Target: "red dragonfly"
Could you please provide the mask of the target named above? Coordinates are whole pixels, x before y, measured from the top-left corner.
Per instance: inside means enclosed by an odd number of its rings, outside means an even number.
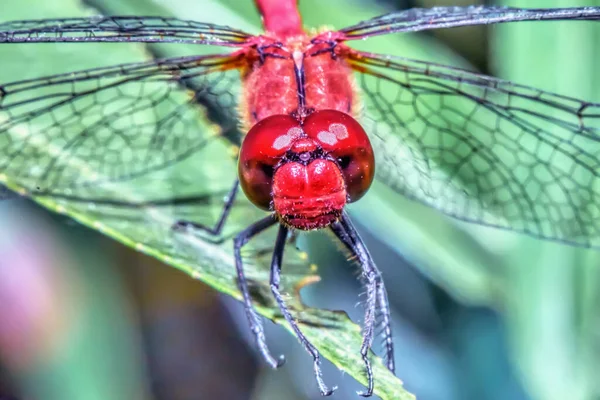
[[[239,288],[242,294],[248,321],[265,361],[275,369],[284,362],[269,353],[260,319],[254,311],[241,257],[241,248],[266,228],[279,225],[270,271],[270,287],[283,315],[313,359],[317,383],[323,396],[334,392],[323,383],[318,350],[306,339],[287,307],[279,288],[284,246],[291,231],[329,228],[360,264],[367,291],[361,352],[369,382],[362,396],[373,394],[373,375],[368,355],[373,341],[376,321],[382,321],[387,367],[393,372],[395,367],[389,307],[382,277],[345,210],[345,205],[364,196],[375,177],[398,192],[456,218],[580,246],[600,247],[599,137],[600,105],[543,91],[448,66],[355,50],[346,43],[380,35],[460,26],[520,21],[599,20],[600,8],[526,9],[495,7],[444,7],[408,10],[377,17],[337,31],[321,30],[314,34],[304,31],[295,0],[255,0],[263,18],[265,34],[256,36],[229,27],[172,18],[144,17],[103,17],[18,21],[0,24],[0,42],[165,42],[232,47],[231,53],[173,58],[94,69],[0,85],[0,134],[0,174],[31,177],[30,193],[51,187],[55,196],[67,196],[79,187],[93,184],[88,176],[70,174],[59,165],[71,153],[84,158],[92,170],[101,170],[110,180],[126,180],[192,157],[207,139],[189,105],[208,105],[208,117],[218,123],[237,116],[238,126],[223,132],[223,139],[240,144],[238,171],[216,225],[208,226],[189,220],[175,220],[173,229],[195,230],[219,238],[241,186],[250,201],[269,214],[235,235],[233,242]],[[52,138],[57,147],[48,153],[24,152],[25,142],[35,140],[36,135]],[[240,80],[243,93],[236,102],[227,81]],[[156,116],[153,124],[137,122],[136,115],[150,111]],[[122,146],[118,155],[103,148],[117,136]],[[19,137],[10,132],[19,126],[28,128]],[[34,177],[31,167],[36,164],[39,168]]]

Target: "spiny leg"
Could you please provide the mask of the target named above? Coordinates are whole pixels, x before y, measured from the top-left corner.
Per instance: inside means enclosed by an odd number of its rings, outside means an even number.
[[[269,351],[267,346],[263,327],[261,321],[255,311],[252,304],[249,288],[243,269],[243,263],[241,255],[241,249],[249,240],[263,231],[277,223],[277,221],[273,216],[269,216],[254,223],[237,235],[234,239],[234,252],[238,284],[239,288],[242,294],[245,310],[249,324],[261,353],[269,365],[273,368],[277,368],[284,364],[285,359],[281,355],[278,360],[275,360]]]
[[[385,359],[384,360],[388,369],[395,374],[395,368],[394,349],[391,325],[391,320],[389,302],[387,296],[387,292],[383,280],[379,274],[378,279],[377,290],[378,306],[381,317],[381,325],[383,329],[383,338],[386,351]]]
[[[279,288],[280,284],[280,275],[283,256],[287,237],[288,229],[284,225],[280,225],[271,263],[270,280],[271,290],[276,300],[283,315],[292,328],[300,342],[308,353],[310,353],[313,359],[313,366],[315,375],[320,391],[323,396],[330,396],[336,388],[328,389],[324,383],[322,377],[322,373],[320,363],[320,355],[318,351],[308,340],[301,331],[286,305]]]
[[[367,391],[358,393],[360,395],[366,397],[371,396],[373,392],[373,376],[370,361],[368,358],[368,352],[372,345],[375,329],[377,306],[384,302],[382,309],[384,329],[386,337],[386,345],[388,364],[388,368],[393,367],[393,347],[391,339],[391,330],[389,312],[389,307],[387,304],[387,299],[380,273],[376,267],[371,256],[362,240],[345,212],[339,221],[331,225],[331,229],[340,240],[352,254],[359,260],[362,270],[362,275],[366,282],[367,290],[367,303],[365,308],[365,312],[363,334],[363,340],[360,352],[366,367],[368,382]],[[383,296],[379,293],[383,291]]]
[[[380,272],[377,268],[372,257],[362,239],[356,230],[347,214],[345,214],[342,222],[355,243],[359,243],[370,261],[372,270],[374,274],[377,287],[377,295],[378,310],[382,318],[382,325],[386,350],[385,360],[387,368],[392,372],[395,373],[395,367],[394,350],[391,325],[390,307],[388,302],[387,293],[383,279]]]
[[[176,230],[180,230],[192,228],[198,230],[200,230],[212,236],[216,237],[220,235],[224,225],[231,211],[238,193],[239,185],[239,179],[236,178],[232,187],[224,200],[224,205],[220,216],[217,222],[212,228],[192,221],[184,220],[179,220],[175,222],[172,228]]]
[[[368,352],[372,345],[374,335],[376,306],[377,306],[376,291],[377,289],[373,273],[369,265],[371,264],[368,257],[365,256],[365,252],[360,249],[356,241],[351,235],[343,221],[345,216],[343,214],[341,220],[331,225],[332,231],[348,249],[358,259],[362,269],[362,278],[366,280],[367,292],[367,300],[365,308],[364,324],[363,329],[363,339],[360,351],[366,369],[368,382],[366,392],[358,392],[359,396],[368,397],[372,395],[374,386],[372,369],[370,361],[368,358]]]
[[[366,247],[363,252],[355,239],[348,230],[344,220],[344,214],[340,220],[331,226],[331,229],[340,240],[359,261],[362,269],[362,278],[366,280],[367,292],[367,300],[365,308],[364,324],[363,329],[363,339],[360,351],[367,373],[367,390],[364,392],[358,392],[359,396],[368,397],[373,394],[373,372],[369,358],[369,350],[373,343],[373,339],[375,331],[375,316],[377,305],[376,293],[377,289],[373,273],[370,267],[370,259],[365,255]]]
[[[392,372],[395,373],[394,349],[392,335],[390,309],[387,294],[383,279],[380,272],[377,268],[365,244],[353,225],[348,215],[344,214],[342,222],[354,243],[360,243],[361,247],[365,250],[366,255],[371,263],[377,287],[377,307],[382,319],[383,337],[386,350],[385,360],[387,368]]]

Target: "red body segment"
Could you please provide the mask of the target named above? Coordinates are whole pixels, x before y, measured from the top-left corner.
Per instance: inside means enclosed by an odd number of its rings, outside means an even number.
[[[263,20],[263,24],[266,32],[272,34],[279,36],[288,36],[301,34],[303,33],[301,17],[297,6],[298,0],[255,0],[256,3]]]
[[[310,109],[319,110],[324,110],[329,109],[341,111],[352,115],[356,98],[354,86],[353,73],[349,66],[343,57],[337,57],[334,59],[331,54],[326,52],[317,56],[308,57],[304,59],[304,71],[306,78],[306,83],[305,87],[306,95],[306,107]],[[340,50],[344,49],[343,45]]]
[[[330,109],[352,114],[354,110],[356,101],[352,71],[342,54],[350,49],[340,44],[336,50],[337,57],[332,57],[332,53],[326,51],[316,55],[312,55],[326,47],[326,44],[312,44],[308,36],[304,34],[281,39],[261,37],[258,45],[264,47],[263,58],[256,49],[250,49],[247,57],[249,61],[243,74],[244,95],[242,109],[246,130],[250,129],[255,123],[271,115],[297,113],[299,108],[298,87],[295,67],[301,69],[304,76],[305,106],[307,110],[319,110]],[[267,47],[279,41],[284,45],[279,48]]]
[[[296,82],[292,60],[268,57],[262,62],[257,54],[249,66],[243,81],[245,96],[243,110],[245,117],[246,127],[249,128],[263,119],[272,115],[290,115],[298,110],[298,99]]]

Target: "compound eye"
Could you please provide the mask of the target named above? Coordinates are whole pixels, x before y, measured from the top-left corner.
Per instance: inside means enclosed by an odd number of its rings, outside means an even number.
[[[336,110],[320,110],[313,113],[306,118],[303,127],[306,135],[319,143],[323,150],[336,159],[343,174],[350,202],[356,201],[365,194],[373,181],[375,169],[375,161],[373,151],[368,136],[360,124],[352,116]]]
[[[275,167],[290,148],[295,140],[304,134],[297,120],[289,115],[274,115],[260,121],[253,126],[243,140],[238,163],[238,173],[242,189],[250,201],[260,208],[268,210],[272,199],[272,183]]]

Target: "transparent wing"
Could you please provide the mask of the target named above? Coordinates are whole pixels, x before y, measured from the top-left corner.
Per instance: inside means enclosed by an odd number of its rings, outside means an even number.
[[[472,25],[493,24],[498,23],[522,21],[565,20],[600,20],[600,7],[555,8],[551,9],[528,9],[504,7],[482,6],[469,6],[467,7],[435,7],[427,9],[414,9],[388,14],[365,21],[341,30],[347,40],[351,40],[392,33],[416,31]]]
[[[50,19],[13,21],[0,24],[0,43],[35,42],[169,42],[203,44],[227,46],[239,46],[252,36],[230,27],[173,18],[151,17],[119,16],[114,17],[98,16],[86,18]]]
[[[60,193],[77,188],[128,179],[167,167],[196,153],[215,137],[236,131],[235,114],[239,89],[239,73],[236,68],[237,56],[216,55],[212,56],[176,58],[93,69],[0,85],[0,173],[16,180],[29,191],[50,191]],[[209,123],[212,116],[217,123],[230,122],[220,130]],[[210,103],[213,108],[201,106]]]
[[[361,54],[353,60],[366,107],[364,123],[376,149],[378,178],[396,191],[459,219],[525,233],[537,237],[584,246],[600,247],[600,105],[550,93],[458,69],[429,63],[372,54]]]

